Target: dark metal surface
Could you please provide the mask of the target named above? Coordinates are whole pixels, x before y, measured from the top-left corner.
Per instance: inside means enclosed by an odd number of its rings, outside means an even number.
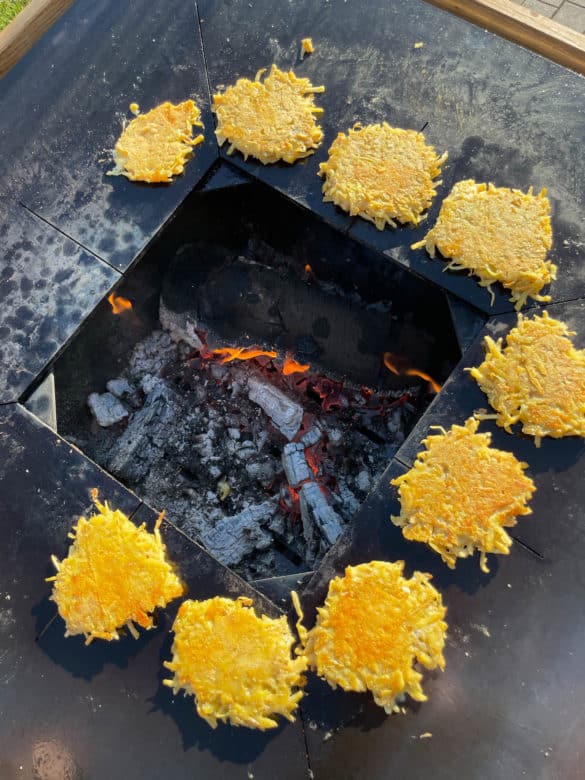
[[[258,69],[276,63],[327,87],[316,100],[325,110],[322,122],[325,138],[320,150],[299,165],[264,166],[235,152],[230,158],[232,162],[346,230],[348,217],[330,204],[323,203],[318,168],[336,134],[359,121],[363,123],[382,121],[417,130],[426,125],[425,136],[440,151],[450,151],[439,193],[426,221],[417,229],[379,230],[362,219],[353,219],[350,234],[485,311],[494,313],[513,309],[506,296],[498,291],[495,307],[490,307],[489,294],[465,274],[443,273],[444,262],[430,260],[424,251],[408,249],[433,223],[442,199],[457,179],[472,177],[502,186],[548,188],[553,207],[555,238],[553,257],[559,264],[559,277],[552,287],[553,300],[569,299],[585,293],[585,276],[579,250],[583,239],[582,214],[585,203],[585,162],[580,150],[585,140],[585,79],[419,0],[371,0],[366,4],[333,0],[317,5],[309,0],[297,0],[293,3],[255,0],[251,10],[247,0],[219,3],[209,0],[199,0],[202,33],[212,92],[242,76],[253,78]],[[312,35],[316,53],[298,62],[300,38]],[[426,44],[418,50],[413,47],[418,40]]]
[[[63,623],[49,599],[50,587],[43,579],[53,573],[49,555],[64,556],[68,545],[67,533],[80,515],[91,511],[89,489],[98,486],[103,498],[130,514],[136,522],[152,523],[157,515],[112,479],[18,406],[6,406],[0,413],[0,517],[4,541],[0,550],[0,647],[2,695],[0,699],[0,777],[4,780],[54,778],[73,780],[101,780],[107,777],[144,778],[224,778],[302,778],[308,775],[301,724],[288,725],[264,734],[220,725],[215,731],[197,717],[192,698],[175,697],[161,682],[166,675],[161,663],[170,657],[171,628],[178,602],[159,612],[156,628],[134,640],[128,636],[113,644],[97,641],[87,648],[80,637],[65,639]],[[190,597],[251,595],[259,612],[277,616],[276,608],[165,521],[161,529],[170,557],[178,565]]]
[[[522,526],[539,526],[546,553],[541,559],[516,541],[509,556],[489,556],[490,575],[480,572],[477,557],[460,562],[452,572],[424,545],[406,541],[388,517],[400,513],[395,491],[389,480],[405,471],[403,466],[395,462],[354,522],[352,534],[333,551],[301,595],[311,625],[315,606],[323,602],[330,577],[342,573],[346,565],[374,560],[405,560],[409,574],[414,569],[431,572],[448,608],[447,621],[449,625],[445,673],[426,673],[423,686],[430,700],[420,705],[407,704],[407,713],[386,717],[369,696],[333,691],[322,681],[311,680],[303,706],[311,765],[316,777],[351,780],[399,776],[450,778],[568,778],[582,778],[585,684],[580,673],[585,636],[582,559],[585,552],[585,529],[575,521],[585,500],[583,444],[576,453],[574,443],[555,467],[532,460],[530,470],[538,488],[533,504],[534,516],[521,519]]]
[[[207,176],[205,180],[201,185],[201,190],[206,191],[238,187],[250,184],[250,178],[233,166],[226,164],[222,161],[218,160],[216,165]]]
[[[6,206],[0,226],[0,236],[2,259],[0,263],[0,402],[15,401],[41,370],[56,354],[73,333],[84,318],[98,303],[119,277],[114,270],[17,204]]]
[[[290,594],[293,590],[300,594],[313,575],[313,572],[303,572],[296,574],[262,579],[253,581],[251,585],[283,610],[287,612],[290,608]]]
[[[121,3],[78,0],[12,72],[3,80],[0,91],[3,106],[2,137],[4,164],[10,164],[9,178],[27,206],[88,249],[121,270],[129,265],[217,158],[205,68],[194,3],[174,0],[158,5],[139,0]],[[175,103],[193,97],[203,113],[205,143],[197,147],[182,176],[170,185],[148,186],[105,174],[112,166],[110,153],[129,115],[128,105],[135,100],[144,112],[167,99]]]
[[[452,295],[447,294],[447,299],[456,333],[457,339],[461,352],[464,353],[473,342],[486,323],[486,316],[473,307]]]

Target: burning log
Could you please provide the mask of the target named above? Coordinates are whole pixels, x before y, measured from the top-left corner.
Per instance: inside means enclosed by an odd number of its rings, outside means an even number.
[[[312,473],[305,457],[304,446],[300,443],[290,443],[284,446],[282,457],[282,463],[287,480],[291,487],[296,488],[302,483],[311,479]]]
[[[248,379],[248,398],[259,406],[270,418],[277,429],[291,442],[299,430],[304,414],[303,408],[277,388],[267,383],[258,377],[253,376]]]
[[[314,545],[314,528],[316,527],[329,546],[333,545],[342,531],[342,524],[339,516],[329,504],[325,496],[317,482],[312,481],[304,483],[299,492],[300,508],[305,538],[309,546]]]
[[[271,499],[260,504],[248,507],[239,513],[230,517],[222,518],[213,529],[208,530],[201,535],[201,540],[210,553],[226,566],[233,566],[238,564],[247,556],[252,554],[256,551],[268,548],[272,543],[272,535],[263,528],[271,519],[275,511],[275,503]]]

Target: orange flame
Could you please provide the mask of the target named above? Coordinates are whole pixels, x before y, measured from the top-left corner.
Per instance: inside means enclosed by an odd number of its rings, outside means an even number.
[[[385,352],[383,358],[384,364],[390,371],[396,375],[400,375],[400,372],[392,362],[393,357],[391,353]]]
[[[432,377],[425,373],[416,369],[408,369],[405,373],[409,376],[416,376],[421,378],[427,381],[430,385],[434,393],[438,393],[441,389],[441,385],[436,382]]]
[[[117,315],[123,312],[123,311],[132,309],[132,303],[127,299],[120,296],[116,296],[113,291],[107,299],[111,306],[113,314]]]
[[[296,373],[303,373],[307,372],[311,368],[310,364],[302,364],[287,355],[285,358],[282,371],[285,376],[287,376]]]
[[[415,376],[423,379],[429,383],[431,389],[434,393],[438,393],[441,389],[441,385],[434,380],[430,375],[417,369],[409,368],[402,370],[397,367],[397,363],[403,362],[402,358],[394,356],[389,351],[383,354],[383,360],[385,367],[393,373],[398,376],[404,375],[409,376]]]
[[[313,270],[310,264],[306,264],[304,269],[306,274],[312,274],[313,272]]]
[[[238,348],[221,348],[213,350],[214,355],[222,358],[220,362],[224,364],[237,360],[246,361],[261,356],[266,356],[272,358],[277,358],[277,352],[273,351],[268,351],[257,348],[250,348],[240,347]]]

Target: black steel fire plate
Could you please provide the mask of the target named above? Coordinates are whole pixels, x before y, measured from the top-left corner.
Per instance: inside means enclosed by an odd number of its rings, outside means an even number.
[[[548,779],[581,777],[583,753],[585,683],[580,671],[585,632],[582,599],[585,534],[575,521],[584,500],[585,468],[582,457],[559,471],[534,474],[539,488],[534,501],[534,518],[522,519],[546,528],[547,556],[540,558],[516,542],[509,556],[489,556],[490,575],[480,573],[477,557],[459,562],[453,572],[425,545],[406,541],[388,518],[400,510],[392,480],[406,469],[395,461],[357,516],[351,534],[334,549],[302,594],[309,625],[313,623],[315,607],[323,602],[330,578],[343,572],[345,566],[372,560],[405,560],[408,573],[415,569],[430,572],[445,601],[449,627],[445,673],[427,674],[424,688],[430,700],[420,705],[406,704],[407,713],[385,716],[369,695],[332,691],[325,682],[312,679],[303,704],[311,765],[317,779],[356,780],[401,775],[416,778],[428,775],[446,780],[457,776],[486,779],[535,777]]]
[[[165,673],[161,663],[170,657],[171,629],[177,603],[158,615],[157,627],[136,640],[126,637],[115,643],[96,642],[87,648],[79,637],[65,639],[63,623],[49,599],[50,587],[43,579],[53,573],[49,555],[64,556],[68,545],[67,533],[78,517],[91,511],[89,489],[99,487],[102,497],[129,514],[138,509],[139,500],[21,408],[7,405],[0,414],[0,512],[4,541],[0,553],[0,656],[2,660],[2,696],[0,702],[0,778],[8,780],[24,777],[95,778],[115,777],[232,778],[300,778],[308,775],[302,729],[299,722],[265,734],[222,726],[214,731],[196,716],[192,698],[175,697],[162,683]],[[276,608],[165,521],[162,531],[170,556],[178,565],[190,597],[251,595],[260,611],[277,616]],[[142,505],[133,516],[134,521],[152,523],[156,513]]]
[[[286,611],[290,609],[290,594],[293,590],[300,594],[313,576],[313,572],[303,572],[303,573],[280,576],[256,580],[251,583],[254,588],[268,598],[282,609]]]
[[[125,269],[203,176],[218,155],[209,108],[207,79],[194,3],[172,0],[158,5],[142,1],[93,3],[87,0],[78,0],[25,58],[2,82],[2,98],[3,160],[24,191],[22,198],[27,206],[115,267]],[[133,100],[145,111],[166,100],[177,102],[193,97],[201,110],[205,129],[205,143],[197,147],[183,174],[171,185],[145,185],[105,175],[112,167],[110,153],[126,119],[131,118],[128,107]]]
[[[3,260],[0,269],[0,403],[16,400],[43,368],[54,356],[119,277],[117,272],[20,206],[15,204],[6,208],[6,219],[0,227]]]
[[[201,27],[212,91],[243,76],[253,78],[258,69],[274,63],[327,87],[316,101],[326,109],[322,121],[325,137],[321,148],[303,163],[292,166],[264,166],[235,152],[230,160],[342,228],[347,217],[322,199],[318,168],[336,134],[359,121],[366,123],[383,121],[420,131],[426,124],[425,137],[440,151],[450,151],[436,202],[422,227],[380,231],[363,220],[355,219],[350,233],[487,312],[512,310],[506,295],[498,293],[495,307],[490,307],[489,294],[471,278],[443,270],[442,260],[431,261],[423,250],[410,251],[410,244],[421,238],[434,221],[441,201],[456,180],[470,178],[518,188],[547,187],[553,207],[555,242],[551,256],[559,265],[559,277],[552,287],[553,300],[564,300],[585,294],[585,277],[579,252],[583,240],[582,215],[585,204],[585,162],[581,151],[585,138],[585,117],[580,109],[585,99],[584,78],[419,0],[370,0],[367,4],[334,0],[316,5],[309,0],[283,2],[235,0],[228,4],[199,0]],[[300,38],[311,35],[316,52],[299,63]]]

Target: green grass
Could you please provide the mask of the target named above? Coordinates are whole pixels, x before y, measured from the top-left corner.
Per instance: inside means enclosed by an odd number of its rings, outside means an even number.
[[[13,18],[28,4],[29,0],[0,0],[0,30],[4,29]]]

